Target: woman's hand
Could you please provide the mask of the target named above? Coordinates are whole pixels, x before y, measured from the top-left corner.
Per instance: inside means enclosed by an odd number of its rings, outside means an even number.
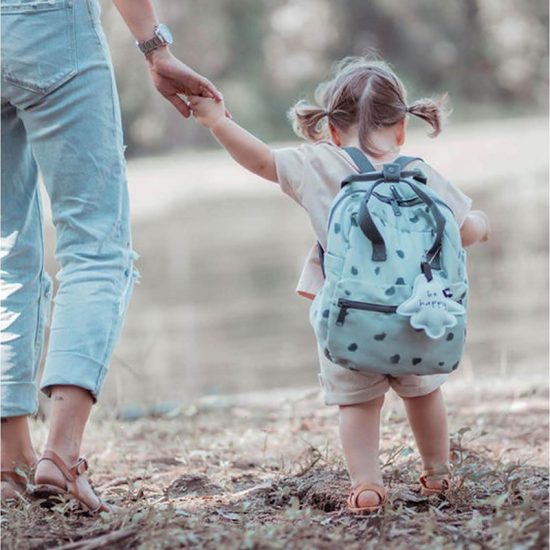
[[[161,47],[147,55],[151,77],[156,88],[166,99],[172,103],[185,118],[189,117],[191,112],[187,102],[179,96],[201,96],[219,104],[223,101],[221,94],[211,82],[174,57],[166,47]]]
[[[189,97],[189,107],[197,121],[203,126],[211,130],[223,119],[230,118],[226,110],[223,99],[216,101],[213,99],[196,95],[194,95]]]

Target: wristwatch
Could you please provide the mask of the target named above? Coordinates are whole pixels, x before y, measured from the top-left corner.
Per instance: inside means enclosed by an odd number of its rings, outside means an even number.
[[[162,46],[165,46],[173,43],[173,38],[172,34],[170,30],[165,24],[160,24],[154,27],[154,37],[146,41],[140,43],[136,42],[138,47],[142,53],[147,54]]]

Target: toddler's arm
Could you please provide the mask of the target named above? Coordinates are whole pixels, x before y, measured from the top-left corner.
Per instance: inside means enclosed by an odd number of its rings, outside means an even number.
[[[189,101],[193,114],[199,123],[210,130],[217,140],[239,164],[248,170],[264,178],[274,182],[278,181],[273,152],[267,145],[227,117],[224,102],[217,102],[211,99],[198,96],[190,96]]]
[[[472,245],[478,242],[487,241],[489,237],[490,227],[488,216],[482,211],[474,210],[469,212],[460,229],[462,244],[464,247]]]

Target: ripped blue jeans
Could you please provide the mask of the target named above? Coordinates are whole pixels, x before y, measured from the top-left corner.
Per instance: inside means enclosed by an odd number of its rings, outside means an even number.
[[[47,395],[54,385],[73,385],[89,390],[94,399],[99,395],[124,318],[135,278],[129,219],[129,206],[119,104],[109,53],[101,27],[97,0],[1,0],[2,60],[1,141],[1,240],[0,245],[1,417],[33,414],[37,409],[36,377],[44,340],[44,328],[50,315],[52,283],[44,268],[42,213],[37,178],[39,168],[50,199],[56,235],[55,255],[59,268],[45,367],[40,387]]]

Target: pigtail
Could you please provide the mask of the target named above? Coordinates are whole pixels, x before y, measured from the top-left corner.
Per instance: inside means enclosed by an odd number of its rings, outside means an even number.
[[[431,137],[435,137],[441,132],[443,124],[449,114],[448,103],[448,94],[446,94],[435,100],[427,98],[419,99],[406,108],[410,114],[418,117],[425,121],[432,127],[432,132],[428,135]]]
[[[318,141],[328,136],[326,130],[328,113],[322,108],[318,106],[309,104],[305,100],[301,100],[289,111],[289,117],[292,122],[293,128],[295,132],[298,136],[310,141]]]

